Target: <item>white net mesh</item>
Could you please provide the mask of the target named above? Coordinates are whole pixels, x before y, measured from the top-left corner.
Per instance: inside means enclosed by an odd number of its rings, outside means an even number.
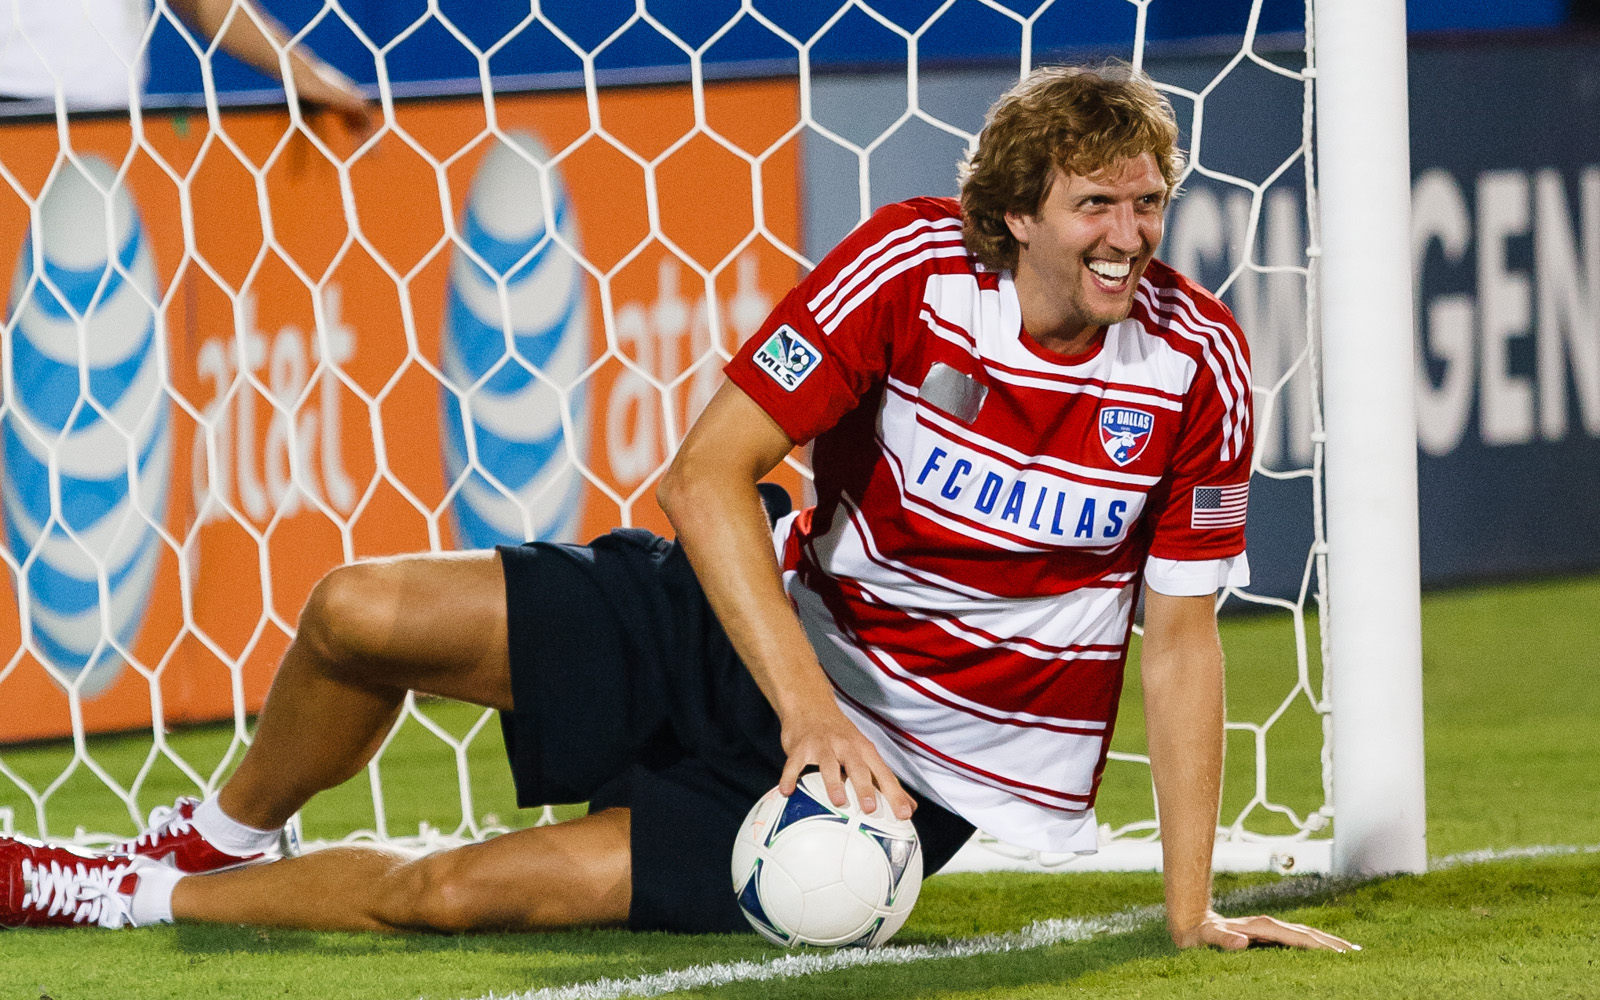
[[[4,550],[12,599],[0,633],[0,825],[43,836],[106,839],[173,794],[214,790],[248,746],[250,723],[312,583],[332,566],[369,555],[590,535],[620,523],[667,528],[650,496],[657,475],[720,377],[718,368],[815,257],[881,203],[915,193],[954,194],[954,160],[971,145],[990,100],[1037,63],[1034,28],[1059,5],[945,0],[914,17],[847,1],[802,36],[748,0],[704,39],[686,42],[643,3],[600,42],[584,46],[537,5],[511,34],[482,47],[437,7],[383,42],[330,0],[291,43],[341,22],[374,60],[382,126],[364,139],[279,108],[229,108],[208,81],[203,111],[140,108],[137,60],[127,65],[132,114],[68,115],[61,74],[47,115],[1,123],[4,234],[13,276],[4,328]],[[1273,611],[1272,664],[1231,693],[1229,785],[1220,837],[1261,866],[1327,825],[1326,698],[1310,601],[1321,602],[1320,418],[1317,403],[1310,41],[1259,38],[1260,0],[1229,49],[1154,57],[1144,42],[1152,0],[1130,0],[1136,31],[1119,55],[1147,68],[1173,100],[1192,148],[1185,196],[1174,206],[1163,256],[1228,296],[1256,355],[1258,507],[1280,511],[1262,531],[1286,582],[1229,596]],[[491,714],[411,700],[364,783],[316,826],[316,837],[445,842],[555,815],[511,814]],[[1155,829],[1144,757],[1131,747],[1112,753],[1101,865],[1146,864]],[[444,30],[478,65],[476,92],[401,100],[385,67],[415,34]],[[549,33],[582,68],[563,90],[513,90],[491,76],[498,51],[533,29]],[[934,69],[919,63],[922,40],[978,17],[1004,20],[1020,45],[1003,65]],[[815,54],[866,25],[902,41],[903,62],[854,76],[824,71]],[[672,56],[657,88],[609,86],[608,51],[640,32],[653,33]],[[792,54],[753,78],[727,79],[727,47],[752,32]],[[427,777],[431,810],[393,809],[386,790]],[[992,844],[977,864],[1058,864]],[[805,466],[793,458],[781,479],[803,494]],[[204,67],[215,49],[181,28]],[[159,2],[141,45],[173,14]]]

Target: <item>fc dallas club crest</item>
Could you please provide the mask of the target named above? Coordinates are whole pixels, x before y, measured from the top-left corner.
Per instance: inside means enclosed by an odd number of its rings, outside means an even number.
[[[1149,442],[1154,421],[1153,414],[1141,409],[1118,406],[1107,406],[1100,409],[1099,428],[1101,442],[1111,460],[1119,466],[1125,466],[1137,459]]]

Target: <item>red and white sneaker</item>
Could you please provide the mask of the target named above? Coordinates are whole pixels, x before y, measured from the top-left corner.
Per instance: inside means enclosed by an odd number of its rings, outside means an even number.
[[[172,807],[159,806],[152,810],[146,830],[134,840],[120,843],[103,852],[108,856],[129,855],[145,857],[188,874],[215,872],[269,859],[268,851],[241,856],[228,853],[211,844],[193,825],[193,815],[200,802],[192,797],[179,797]]]
[[[132,894],[139,881],[139,868],[153,863],[124,855],[103,856],[72,848],[48,846],[28,840],[0,837],[0,926],[96,926],[111,929],[134,925],[131,914]]]

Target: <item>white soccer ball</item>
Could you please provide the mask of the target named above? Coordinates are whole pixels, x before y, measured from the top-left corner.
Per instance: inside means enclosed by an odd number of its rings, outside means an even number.
[[[741,909],[755,931],[785,948],[797,945],[873,947],[889,939],[905,923],[919,894],[923,871],[922,851],[912,822],[896,818],[881,795],[876,812],[864,813],[847,782],[848,805],[840,808],[831,803],[819,773],[804,774],[794,794],[784,799],[775,787],[756,803],[743,823],[732,851],[732,882]]]

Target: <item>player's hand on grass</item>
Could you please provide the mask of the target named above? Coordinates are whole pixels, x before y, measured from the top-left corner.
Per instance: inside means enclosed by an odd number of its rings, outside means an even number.
[[[1212,946],[1226,950],[1242,950],[1254,944],[1280,946],[1312,950],[1359,951],[1361,946],[1320,930],[1305,925],[1287,922],[1263,915],[1235,918],[1227,918],[1209,910],[1197,926],[1184,930],[1175,930],[1172,937],[1179,948]]]
[[[878,793],[887,800],[894,815],[901,819],[910,819],[915,805],[875,747],[847,717],[831,702],[783,724],[782,739],[787,761],[779,783],[780,792],[786,796],[792,794],[803,770],[812,764],[818,768],[833,805],[843,806],[848,802],[843,781],[848,778],[855,790],[862,809],[869,813],[876,810]]]

